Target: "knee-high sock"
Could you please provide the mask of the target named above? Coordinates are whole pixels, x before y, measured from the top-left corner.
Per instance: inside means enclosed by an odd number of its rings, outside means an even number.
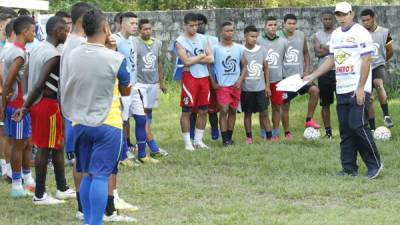
[[[146,116],[142,115],[134,115],[135,123],[135,134],[138,146],[138,158],[142,158],[146,157],[146,132],[145,128],[146,122]]]
[[[89,196],[90,196],[91,183],[92,181],[90,177],[88,176],[83,176],[81,181],[79,195],[83,213],[84,213],[84,224],[90,224],[91,212],[90,204],[90,200]]]
[[[92,180],[89,193],[90,203],[90,216],[91,216],[89,225],[101,225],[103,217],[107,203],[108,195],[108,177],[104,176],[93,176]]]

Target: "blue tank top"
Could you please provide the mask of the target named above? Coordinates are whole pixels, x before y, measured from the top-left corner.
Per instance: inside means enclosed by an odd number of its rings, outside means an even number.
[[[196,34],[194,38],[195,39],[189,39],[187,38],[182,35],[178,37],[177,42],[178,43],[185,49],[189,57],[193,57],[205,52],[205,51],[207,47],[207,39],[204,35],[200,34]],[[207,77],[209,74],[207,64],[194,64],[189,67],[191,75],[196,78],[200,78]]]
[[[213,51],[214,53],[214,67],[217,83],[221,86],[225,87],[232,86],[239,79],[240,75],[240,61],[242,57],[244,51],[243,46],[235,43],[231,46],[223,46],[220,44],[214,47]]]

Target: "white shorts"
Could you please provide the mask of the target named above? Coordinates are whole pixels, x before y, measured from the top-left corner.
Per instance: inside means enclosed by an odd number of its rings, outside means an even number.
[[[148,109],[157,108],[159,104],[158,101],[160,93],[159,84],[159,83],[154,84],[150,84],[136,83],[135,86],[135,88],[139,89],[140,93],[142,96],[143,100],[144,108]]]
[[[133,87],[132,86],[130,98],[131,96],[131,102],[129,110],[130,115],[145,115],[143,102],[140,94],[137,88]]]

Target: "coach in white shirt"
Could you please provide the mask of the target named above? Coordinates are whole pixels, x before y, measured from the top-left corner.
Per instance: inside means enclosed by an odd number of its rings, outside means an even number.
[[[346,2],[341,2],[336,5],[335,12],[336,19],[340,25],[332,34],[330,42],[330,57],[315,71],[303,79],[310,81],[326,73],[335,65],[336,80],[337,110],[341,140],[340,144],[341,148],[341,156],[342,170],[337,174],[342,176],[347,175],[355,176],[358,174],[357,157],[358,150],[368,170],[367,175],[367,179],[374,179],[379,175],[383,168],[377,148],[368,125],[368,112],[371,89],[372,84],[371,79],[371,55],[373,51],[372,40],[371,36],[365,28],[353,21],[354,13],[350,4]]]

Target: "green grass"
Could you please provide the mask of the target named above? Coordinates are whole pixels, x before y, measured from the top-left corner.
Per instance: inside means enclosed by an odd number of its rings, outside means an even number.
[[[167,95],[161,96],[161,108],[156,110],[153,117],[153,128],[159,145],[168,150],[171,154],[158,165],[147,165],[132,169],[120,168],[118,191],[126,201],[140,206],[140,211],[133,213],[126,213],[139,219],[139,224],[148,225],[206,225],[210,224],[231,225],[326,225],[365,225],[400,224],[399,157],[399,120],[399,99],[393,99],[390,103],[391,113],[397,126],[392,129],[393,140],[389,142],[377,142],[385,167],[384,175],[375,181],[368,181],[362,176],[366,171],[364,164],[359,160],[360,176],[356,178],[332,176],[340,169],[339,154],[339,139],[335,111],[332,106],[335,139],[331,140],[321,139],[315,142],[305,141],[302,137],[303,125],[307,98],[303,97],[294,100],[291,112],[291,125],[294,136],[293,142],[267,143],[258,140],[251,146],[244,145],[243,115],[239,113],[234,136],[236,143],[231,149],[223,149],[220,142],[210,142],[208,126],[206,132],[206,142],[213,148],[206,151],[188,152],[183,149],[179,126],[178,88],[174,86]],[[62,205],[49,207],[43,206],[33,206],[30,198],[12,200],[9,196],[9,185],[1,181],[0,186],[0,224],[34,225],[82,224],[75,219],[76,205],[74,200]],[[54,194],[55,185],[53,172],[48,173],[48,191]],[[254,119],[253,133],[258,135],[258,122]],[[68,181],[72,186],[71,168],[68,168]],[[315,118],[322,124],[319,111]],[[377,106],[377,114],[380,118],[381,112]],[[376,125],[381,126],[382,122],[379,118]]]

